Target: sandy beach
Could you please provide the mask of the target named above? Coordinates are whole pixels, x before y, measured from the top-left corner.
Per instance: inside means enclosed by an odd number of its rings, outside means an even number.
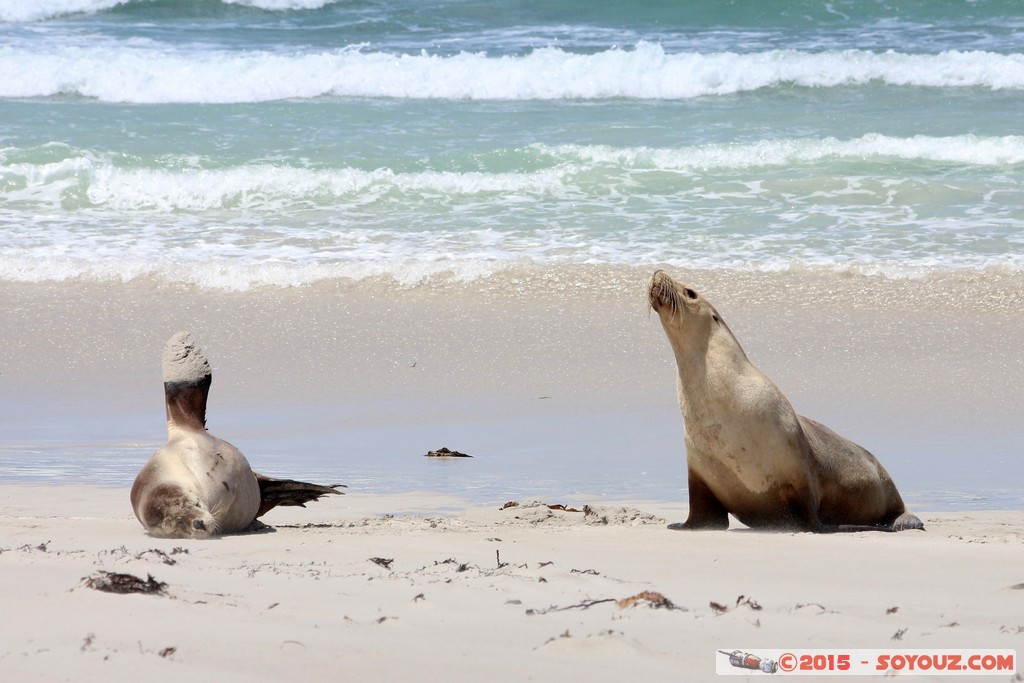
[[[929,531],[825,536],[730,531],[683,534],[666,531],[661,520],[684,514],[682,503],[603,504],[584,513],[524,505],[502,510],[426,493],[395,496],[350,495],[320,502],[305,510],[276,510],[267,517],[273,532],[203,542],[153,539],[145,536],[128,508],[126,491],[95,486],[3,486],[0,521],[1,596],[8,616],[0,627],[0,670],[5,680],[73,681],[144,680],[360,680],[536,681],[709,680],[715,678],[715,651],[759,648],[986,649],[1024,646],[1024,512],[922,514]],[[159,594],[114,594],[84,585],[106,571],[160,583]]]
[[[7,609],[0,639],[0,673],[4,680],[283,680],[624,680],[707,680],[715,677],[715,652],[761,648],[1013,648],[1024,652],[1024,515],[1020,487],[1022,292],[1018,277],[913,281],[761,274],[678,273],[712,298],[752,357],[786,392],[797,407],[867,446],[880,457],[928,531],[824,536],[730,531],[681,534],[664,529],[687,514],[681,420],[675,398],[673,361],[659,324],[643,303],[647,270],[576,268],[421,289],[369,282],[230,293],[147,284],[0,285],[7,323],[0,330],[3,425],[0,495],[0,594]],[[133,516],[127,498],[132,477],[165,437],[159,359],[164,340],[177,329],[193,329],[213,361],[210,430],[240,447],[256,469],[272,475],[346,482],[349,495],[267,515],[272,532],[201,542],[150,539]],[[88,586],[118,572],[146,581],[158,594],[112,594]],[[478,456],[465,462],[431,463],[422,453],[444,445]]]

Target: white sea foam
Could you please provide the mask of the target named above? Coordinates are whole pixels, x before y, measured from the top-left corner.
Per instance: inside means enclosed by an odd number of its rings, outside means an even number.
[[[449,196],[507,193],[539,194],[562,185],[557,171],[500,174],[439,172],[397,173],[389,169],[366,171],[351,169],[312,170],[259,165],[220,170],[200,170],[187,173],[163,170],[123,170],[108,165],[95,170],[86,195],[92,203],[117,209],[196,210],[230,207],[251,210],[276,210],[283,202],[292,204],[309,200],[328,202],[345,199],[356,204],[369,203],[392,191],[420,196],[434,194]]]
[[[959,272],[998,276],[1024,273],[1024,257],[1005,257],[952,263],[931,258],[912,259],[907,261],[859,260],[843,256],[805,259],[779,256],[757,261],[745,259],[740,245],[734,245],[731,255],[695,251],[666,257],[664,251],[646,258],[630,257],[613,249],[606,250],[613,256],[602,260],[554,255],[533,258],[510,254],[459,258],[427,251],[421,254],[393,253],[384,258],[363,258],[322,262],[281,262],[280,258],[257,261],[188,258],[143,260],[126,258],[89,259],[59,256],[22,258],[17,255],[0,255],[0,280],[27,283],[86,281],[107,282],[128,282],[142,278],[151,278],[164,283],[195,286],[206,289],[228,291],[246,291],[259,287],[301,287],[329,280],[361,280],[386,277],[405,287],[427,286],[435,282],[472,282],[514,269],[581,264],[596,266],[648,266],[659,264],[680,268],[717,269],[757,272],[820,272],[880,276],[890,279],[916,279],[935,274]]]
[[[0,0],[0,22],[33,22],[78,13],[93,13],[109,9],[129,2],[132,0]]]
[[[1024,164],[1024,136],[915,136],[903,138],[869,133],[857,138],[786,139],[670,148],[626,148],[592,145],[533,145],[517,153],[538,156],[545,166],[534,170],[487,173],[442,171],[397,172],[391,169],[306,168],[269,164],[252,164],[216,169],[170,167],[126,168],[92,154],[69,151],[66,159],[35,164],[24,161],[4,163],[9,153],[0,149],[0,198],[7,202],[32,200],[57,205],[65,202],[68,189],[79,185],[89,204],[118,210],[199,211],[224,207],[273,211],[298,203],[331,206],[340,200],[356,205],[365,205],[399,192],[403,202],[418,197],[557,196],[588,194],[629,183],[632,194],[642,193],[645,180],[635,172],[653,170],[690,174],[743,172],[753,168],[785,167],[827,161],[863,162],[890,158],[908,162],[930,162],[969,167],[1005,167]]]
[[[255,162],[224,168],[201,168],[202,160],[161,157],[161,165],[141,168],[93,152],[61,146],[0,151],[0,279],[27,282],[75,280],[125,281],[144,277],[217,289],[242,290],[256,286],[298,286],[328,279],[388,276],[408,286],[443,278],[481,278],[519,264],[651,264],[767,270],[814,268],[911,278],[942,269],[1023,271],[1024,227],[1018,214],[1021,194],[1013,166],[1024,164],[1024,136],[895,137],[872,134],[856,138],[786,139],[674,148],[622,148],[587,145],[535,145],[501,155],[504,169],[510,156],[521,155],[516,172],[317,168]]]
[[[1024,163],[1024,136],[980,136],[971,134],[955,136],[930,136],[918,135],[904,138],[871,133],[852,139],[823,138],[764,140],[748,143],[712,144],[677,149],[637,148],[567,145],[554,146],[536,145],[537,150],[555,157],[589,163],[618,165],[627,168],[649,168],[669,170],[737,170],[839,159],[858,160],[889,157],[900,159],[981,166],[1004,166]]]
[[[40,45],[11,45],[0,48],[0,97],[42,97],[69,93],[114,102],[153,103],[231,103],[331,96],[474,100],[538,100],[632,98],[669,100],[738,93],[779,86],[832,87],[873,83],[902,86],[1024,89],[1024,54],[949,51],[936,54],[879,53],[857,50],[814,52],[779,50],[749,54],[727,53],[667,53],[660,44],[642,43],[629,50],[615,48],[593,54],[579,54],[552,47],[539,49],[525,55],[492,57],[478,52],[450,55],[371,52],[355,47],[326,52],[293,53],[212,51],[141,44],[57,45],[45,42]]]
[[[93,14],[119,6],[132,3],[134,0],[0,0],[0,22],[33,22],[46,20],[73,14]],[[221,0],[224,4],[245,6],[272,11],[313,10],[344,1],[345,0]]]
[[[259,287],[299,287],[327,280],[364,280],[370,278],[389,277],[402,286],[415,287],[437,280],[472,281],[489,276],[513,266],[514,262],[506,260],[431,261],[423,258],[409,258],[391,261],[371,260],[340,261],[333,263],[254,263],[190,260],[145,261],[128,259],[99,261],[79,258],[38,258],[24,259],[0,254],[0,280],[27,283],[85,281],[126,283],[143,278],[151,278],[164,283],[196,286],[206,289],[229,291],[245,291]]]
[[[275,11],[306,10],[310,10],[319,9],[326,6],[336,4],[346,0],[222,0],[224,4],[254,7],[260,9]]]

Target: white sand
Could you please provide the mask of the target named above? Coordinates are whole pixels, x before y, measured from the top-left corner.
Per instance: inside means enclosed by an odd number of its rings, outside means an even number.
[[[165,344],[162,360],[162,374],[164,382],[196,382],[211,374],[211,370],[208,361],[189,332],[177,332]]]
[[[929,531],[832,535],[754,533],[743,529],[688,534],[667,531],[661,523],[590,525],[582,514],[539,507],[507,509],[466,507],[461,501],[426,493],[391,497],[350,495],[267,515],[274,532],[209,541],[160,540],[148,537],[132,516],[126,490],[87,487],[1,485],[0,506],[0,679],[7,681],[217,680],[222,681],[537,681],[713,680],[716,650],[767,648],[1015,648],[1024,655],[1024,512],[921,514]],[[83,587],[82,580],[103,570],[166,582],[166,595],[118,595]],[[653,608],[646,602],[621,609],[615,602],[645,591],[659,592],[679,609]],[[647,513],[670,519],[685,517],[684,504],[637,504]],[[370,558],[393,560],[388,569]],[[444,516],[432,511],[462,509]]]

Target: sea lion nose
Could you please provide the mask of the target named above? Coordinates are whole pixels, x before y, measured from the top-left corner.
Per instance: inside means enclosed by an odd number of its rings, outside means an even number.
[[[206,527],[204,521],[199,519],[193,521],[192,525],[195,530],[206,530]]]

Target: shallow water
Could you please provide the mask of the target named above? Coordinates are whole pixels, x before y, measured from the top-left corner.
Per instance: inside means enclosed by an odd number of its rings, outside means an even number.
[[[417,417],[416,404],[404,406],[342,405],[290,406],[284,410],[218,410],[210,428],[242,449],[256,470],[274,476],[348,485],[350,495],[434,490],[482,505],[500,505],[507,501],[539,498],[549,502],[611,500],[685,501],[687,497],[682,421],[674,404],[655,410],[566,413],[564,406],[548,410],[538,398],[534,409],[510,417],[474,404],[452,401],[436,416]],[[961,428],[934,430],[929,440],[861,425],[857,439],[873,448],[896,482],[909,506],[923,512],[1021,508],[1024,503],[1023,473],[1015,435],[987,439],[984,456],[973,456],[979,433]],[[90,416],[7,431],[0,453],[0,481],[32,483],[91,483],[128,489],[141,466],[164,442],[159,413],[149,410],[100,421]],[[425,458],[426,452],[443,446],[472,454],[472,459]]]

